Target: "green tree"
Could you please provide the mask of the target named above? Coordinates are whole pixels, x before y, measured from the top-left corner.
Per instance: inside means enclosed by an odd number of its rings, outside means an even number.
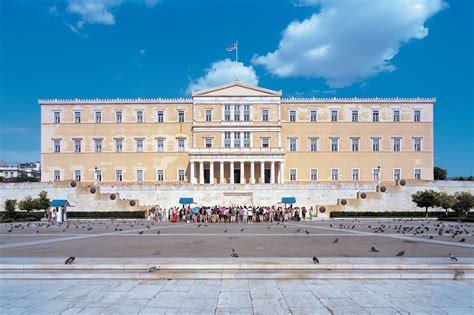
[[[453,206],[453,210],[457,212],[460,215],[467,215],[470,209],[474,208],[474,195],[468,192],[458,192],[454,195],[456,200]]]
[[[16,212],[16,202],[18,202],[14,199],[7,199],[5,202],[5,207],[6,215],[5,213],[6,218],[15,219],[17,215]]]
[[[434,169],[434,180],[446,180],[447,176],[447,170],[440,167],[435,166]]]
[[[32,210],[36,209],[36,200],[29,196],[27,197],[19,202],[18,201],[18,205],[19,209],[29,212]]]
[[[437,197],[438,193],[432,190],[427,190],[423,191],[419,191],[414,194],[412,194],[412,201],[418,206],[416,207],[425,208],[426,219],[427,217],[428,219],[428,208],[433,207],[435,207],[437,203]]]
[[[448,213],[448,209],[452,209],[456,200],[455,196],[453,195],[448,194],[445,192],[440,192],[442,193],[438,193],[436,202],[436,206],[437,206],[445,210],[446,212],[446,216]]]
[[[41,210],[45,210],[49,207],[50,203],[50,199],[47,196],[47,192],[45,191],[41,191],[39,194],[37,199],[36,200],[36,208],[34,209]]]

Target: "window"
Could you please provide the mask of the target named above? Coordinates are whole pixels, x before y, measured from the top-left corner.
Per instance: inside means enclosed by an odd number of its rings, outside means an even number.
[[[121,182],[123,181],[123,171],[121,170],[116,170],[115,175],[116,181]]]
[[[269,119],[269,113],[268,109],[263,109],[262,112],[262,121],[268,121]]]
[[[241,145],[240,132],[234,132],[234,147],[236,148],[240,148]]]
[[[77,181],[81,181],[81,170],[75,170],[74,173],[74,180]]]
[[[244,148],[250,148],[250,132],[244,132],[243,135],[244,136],[243,143]]]
[[[309,140],[309,144],[310,144],[309,148],[311,152],[315,152],[318,151],[318,139],[316,138],[310,138]]]
[[[231,119],[230,120],[231,114],[231,106],[232,105],[226,104],[224,106],[224,120],[226,121],[230,121]]]
[[[296,151],[297,149],[297,139],[295,138],[290,138],[289,140],[288,138],[289,144],[289,151]]]
[[[224,132],[224,147],[226,148],[230,148],[231,146],[231,132]]]
[[[393,151],[397,151],[395,152],[401,151],[401,139],[399,138],[394,138],[393,141]]]
[[[123,152],[123,139],[116,139],[115,142],[115,151],[119,153],[122,152]]]
[[[204,139],[205,143],[205,147],[208,148],[212,148],[213,144],[213,139],[211,138],[206,138]]]
[[[355,152],[355,151],[359,151],[359,145],[360,139],[358,138],[351,138],[351,150]]]
[[[372,170],[373,180],[375,181],[379,181],[380,179],[380,168],[375,168]]]
[[[360,174],[360,170],[358,169],[352,169],[352,180],[354,181],[358,181],[360,177],[359,172]]]
[[[206,109],[205,112],[205,121],[207,122],[211,122],[212,120],[212,110],[210,109]]]
[[[295,169],[290,169],[289,171],[290,175],[289,173],[290,176],[289,177],[291,181],[296,181],[297,179],[297,170]]]
[[[337,138],[331,138],[331,151],[338,151],[338,145],[339,139]]]
[[[178,171],[178,181],[184,181],[185,179],[185,170],[181,170],[183,169],[179,170]]]
[[[101,123],[102,121],[102,112],[100,111],[95,111],[95,123]]]
[[[246,105],[248,104],[244,105],[244,121],[250,121],[250,105]]]
[[[414,169],[414,178],[417,180],[421,180],[422,172],[422,170],[417,168],[418,169]]]
[[[378,109],[373,109],[372,112],[372,122],[379,122],[380,114]]]
[[[393,110],[393,122],[400,122],[400,110]]]
[[[164,152],[164,147],[165,139],[159,138],[157,139],[156,140],[156,151],[159,152]]]
[[[317,111],[315,110],[310,110],[310,121],[313,122],[317,122]]]
[[[358,110],[352,110],[352,122],[359,122],[359,114]]]
[[[422,147],[422,139],[420,138],[414,138],[413,141],[413,150],[416,151],[421,151]]]
[[[177,142],[177,151],[180,152],[185,152],[185,139],[178,139]]]
[[[144,150],[144,139],[136,139],[136,152],[143,152]]]
[[[289,113],[289,121],[292,122],[296,122],[296,110],[290,110]]]
[[[331,169],[331,180],[335,181],[339,180],[339,173],[338,169]]]
[[[184,110],[178,110],[178,122],[184,122],[185,118],[185,114]]]
[[[100,182],[102,181],[102,171],[97,169],[95,171],[95,181]]]
[[[270,138],[261,138],[261,144],[262,148],[269,148],[270,140]]]
[[[380,138],[372,138],[372,151],[380,151]]]
[[[81,139],[74,139],[74,152],[76,153],[80,153],[81,151]]]
[[[401,169],[397,168],[393,169],[393,180],[395,180],[396,181],[401,179]]]
[[[102,152],[102,139],[94,139],[95,147],[95,152],[98,153]]]
[[[236,104],[235,106],[234,104],[234,121],[240,121],[240,105]]]
[[[122,111],[116,111],[115,114],[115,119],[116,123],[122,123],[123,118],[123,114]]]
[[[61,121],[61,113],[59,111],[55,111],[53,112],[54,118],[54,123],[59,124]]]
[[[53,180],[56,181],[60,181],[61,179],[60,174],[60,170],[54,170],[53,173]]]
[[[331,121],[333,122],[337,122],[338,120],[338,111],[336,110],[331,110]]]
[[[414,110],[414,122],[420,122],[421,120],[421,111],[419,110]]]
[[[157,181],[164,181],[164,170],[157,170]]]
[[[75,111],[74,114],[74,123],[78,124],[81,123],[81,112],[79,111]]]
[[[138,123],[142,123],[144,121],[143,118],[143,111],[139,110],[140,111],[136,111],[136,122]]]
[[[143,181],[143,170],[136,170],[136,181],[139,182]]]
[[[164,111],[162,110],[157,110],[157,122],[159,123],[163,123],[164,121]]]
[[[61,140],[53,140],[53,149],[54,153],[60,153],[61,151]]]
[[[317,169],[310,169],[310,180],[313,181],[317,181],[318,179],[318,174]]]

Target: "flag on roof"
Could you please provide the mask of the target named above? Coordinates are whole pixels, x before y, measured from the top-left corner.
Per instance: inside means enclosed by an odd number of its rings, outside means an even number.
[[[237,41],[233,43],[227,48],[226,49],[227,52],[232,52],[232,51],[237,49],[238,47]]]

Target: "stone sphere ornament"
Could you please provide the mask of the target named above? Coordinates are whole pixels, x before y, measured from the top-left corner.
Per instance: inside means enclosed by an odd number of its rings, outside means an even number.
[[[386,187],[385,186],[381,186],[380,189],[381,192],[385,192],[386,191]]]
[[[133,206],[132,207],[136,205],[136,202],[133,200],[131,200],[129,204],[131,205],[129,206]]]
[[[340,203],[342,204],[340,205],[346,205],[347,204],[347,200],[346,199],[342,199]]]
[[[365,199],[367,197],[366,192],[365,194],[364,192],[360,194],[360,198]]]
[[[406,180],[401,180],[400,183],[401,186],[405,186],[406,184]]]
[[[111,194],[110,197],[111,200],[115,200],[116,199],[116,195],[115,194]]]
[[[319,208],[320,213],[325,213],[326,209],[323,205],[322,207]]]
[[[76,187],[77,185],[76,181],[71,181],[70,184],[71,187]]]
[[[96,188],[95,187],[91,187],[90,189],[90,193],[94,194],[96,192]]]

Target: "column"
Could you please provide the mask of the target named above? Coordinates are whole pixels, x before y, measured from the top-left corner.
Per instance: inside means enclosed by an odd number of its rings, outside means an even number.
[[[200,171],[199,176],[200,180],[199,181],[200,184],[204,184],[204,165],[203,161],[198,162],[200,163]]]
[[[264,178],[264,163],[262,160],[260,163],[260,183],[263,183],[261,184],[265,183]]]
[[[275,183],[275,163],[273,160],[271,163],[271,170],[270,179],[270,183],[273,184]]]
[[[195,184],[195,164],[194,162],[190,162],[190,182],[191,184]]]
[[[284,162],[280,162],[280,184],[284,184],[284,175],[285,177],[284,173],[285,174],[284,164],[285,164]]]
[[[234,163],[232,160],[230,163],[230,184],[234,184]]]
[[[214,163],[212,160],[210,163],[210,184],[214,184]]]
[[[244,167],[244,163],[242,160],[240,163],[240,183],[243,184],[245,183]]]
[[[255,184],[255,171],[254,167],[255,165],[254,161],[251,161],[250,164],[250,182],[251,184]]]
[[[219,164],[220,162],[220,181],[219,181],[222,185],[224,182],[224,161],[220,161]]]

